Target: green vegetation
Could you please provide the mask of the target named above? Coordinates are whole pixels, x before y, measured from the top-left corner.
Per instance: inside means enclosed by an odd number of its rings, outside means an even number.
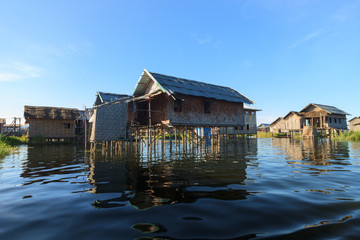
[[[360,141],[360,132],[347,131],[345,132],[340,132],[340,133],[335,135],[334,137],[333,135],[333,140],[338,140],[342,141],[346,140],[351,141]]]
[[[17,146],[22,144],[26,144],[28,141],[27,136],[17,137],[11,136],[5,137],[7,136],[1,136],[0,134],[0,158],[2,158],[7,155],[11,153],[15,152],[18,150]]]
[[[271,132],[258,132],[257,135],[258,138],[271,138],[273,136]]]

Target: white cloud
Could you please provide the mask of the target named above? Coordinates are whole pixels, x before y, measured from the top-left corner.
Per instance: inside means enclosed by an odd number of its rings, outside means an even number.
[[[206,44],[211,42],[212,40],[212,39],[211,35],[207,34],[207,35],[200,36],[197,34],[193,34],[193,38],[198,42],[196,43],[203,45],[201,44]]]
[[[291,44],[291,48],[295,48],[315,38],[322,34],[323,31],[321,30],[319,30],[308,34],[296,42],[292,45]]]
[[[40,76],[41,69],[37,67],[25,63],[17,62],[11,62],[13,63],[0,64],[0,82],[11,82],[32,78],[36,78]]]

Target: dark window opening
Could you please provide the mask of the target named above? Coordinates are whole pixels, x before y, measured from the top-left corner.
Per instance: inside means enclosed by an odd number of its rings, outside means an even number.
[[[210,113],[210,102],[206,101],[204,101],[204,113]]]
[[[246,126],[246,130],[250,130],[250,125],[248,123]]]
[[[332,120],[330,116],[329,119],[329,123],[332,123]]]
[[[71,125],[70,123],[64,123],[64,129],[70,129]]]
[[[325,122],[328,122],[328,116],[325,117]]]
[[[339,117],[339,124],[341,124],[341,119]]]
[[[337,122],[337,118],[334,118],[334,122],[336,125]]]
[[[177,98],[174,102],[174,111],[177,112],[182,112],[182,107],[183,101],[178,99]]]

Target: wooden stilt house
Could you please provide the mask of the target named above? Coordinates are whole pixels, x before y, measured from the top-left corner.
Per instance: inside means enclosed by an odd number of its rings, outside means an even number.
[[[335,107],[326,105],[310,103],[310,104],[300,111],[303,121],[302,127],[305,126],[311,126],[317,129],[337,129],[346,130],[347,126],[346,115],[351,115]]]
[[[24,117],[26,121],[29,125],[29,139],[39,136],[48,139],[70,139],[75,138],[75,122],[80,116],[78,109],[70,108],[49,107],[31,106],[24,106]]]
[[[353,118],[350,120],[349,121],[349,125],[350,131],[360,131],[360,117],[357,117]]]
[[[203,126],[214,127],[245,127],[244,112],[244,104],[253,104],[253,101],[231,88],[165,75],[151,72],[144,70],[135,88],[134,95],[134,100],[130,109],[132,109],[130,119],[133,119],[134,124],[151,126],[155,124],[170,126],[195,126],[199,127]]]

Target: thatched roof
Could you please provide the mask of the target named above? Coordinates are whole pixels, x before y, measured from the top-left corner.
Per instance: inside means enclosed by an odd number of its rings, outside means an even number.
[[[137,97],[143,95],[149,81],[154,81],[161,90],[161,91],[169,95],[182,94],[203,97],[207,98],[211,98],[233,102],[242,102],[248,104],[254,104],[254,102],[234,89],[228,87],[222,86],[201,82],[176,77],[150,72],[145,69],[138,82],[135,88],[134,95]]]
[[[37,106],[24,106],[24,115],[25,119],[51,119],[70,120],[74,120],[80,117],[79,109],[71,108],[47,107]]]

